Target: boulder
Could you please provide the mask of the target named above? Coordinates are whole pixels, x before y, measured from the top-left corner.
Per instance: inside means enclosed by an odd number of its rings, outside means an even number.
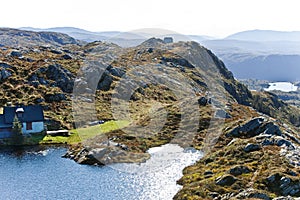
[[[5,69],[10,69],[14,66],[12,66],[6,63],[1,63],[0,61],[0,67],[4,68]]]
[[[73,58],[69,55],[67,54],[65,54],[61,57],[66,60],[71,60]]]
[[[259,144],[255,144],[249,143],[244,147],[244,151],[248,153],[251,152],[256,151],[261,149],[261,146]]]
[[[14,57],[18,57],[19,58],[23,56],[21,52],[17,51],[12,51],[10,54],[10,56]]]
[[[265,132],[265,134],[276,135],[281,136],[282,134],[282,133],[278,126],[273,123],[274,122],[270,122],[266,124],[264,128],[265,128],[264,134]]]
[[[222,109],[220,109],[216,111],[215,116],[217,118],[222,118],[226,119],[231,118],[231,115],[224,110]]]
[[[253,119],[241,126],[239,126],[233,129],[233,130],[226,134],[227,137],[231,136],[236,137],[241,137],[243,136],[248,137],[252,137],[261,133],[261,129],[260,131],[259,129],[262,125],[264,121],[264,118],[262,118],[258,117],[260,118],[255,118]]]
[[[230,186],[236,182],[237,180],[234,176],[230,175],[223,175],[225,176],[218,177],[216,180],[216,184],[222,186]]]
[[[243,174],[249,173],[252,171],[246,166],[242,166],[242,165],[240,166],[236,166],[231,168],[229,171],[230,174],[236,176]]]
[[[200,97],[198,100],[198,104],[202,106],[206,106],[208,103],[208,101],[206,97]]]
[[[0,81],[4,80],[11,76],[12,75],[11,72],[10,72],[5,69],[1,69],[0,67]]]

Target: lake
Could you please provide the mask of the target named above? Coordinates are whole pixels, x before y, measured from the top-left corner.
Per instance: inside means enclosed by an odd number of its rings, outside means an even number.
[[[19,199],[36,199],[40,200],[45,199],[51,199],[70,200],[78,199],[117,200],[125,199],[156,200],[160,199],[165,200],[171,199],[181,187],[175,183],[182,175],[182,171],[184,167],[190,165],[201,158],[202,154],[198,151],[190,149],[185,150],[176,145],[169,144],[154,148],[148,150],[152,157],[147,162],[140,164],[119,164],[108,166],[98,167],[94,166],[80,165],[71,160],[60,157],[66,152],[66,148],[60,147],[32,147],[20,150],[8,149],[0,149],[0,199]]]
[[[266,91],[279,90],[285,92],[297,91],[298,87],[293,84],[289,82],[272,82],[274,83],[269,83],[270,87],[265,89]]]

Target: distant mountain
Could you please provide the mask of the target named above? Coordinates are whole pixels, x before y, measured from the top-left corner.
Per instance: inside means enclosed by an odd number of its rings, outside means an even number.
[[[245,31],[237,33],[236,33],[225,38],[226,39],[235,40],[254,41],[259,41],[263,42],[270,41],[300,41],[300,31],[285,32],[281,31],[263,30],[248,30],[250,31]]]
[[[274,81],[288,81],[299,80],[297,67],[300,63],[299,57],[300,53],[300,32],[286,32],[262,30],[253,30],[237,33],[229,36],[223,39],[215,39],[208,36],[186,35],[187,36],[174,33],[165,34],[154,33],[156,38],[173,37],[174,42],[183,41],[189,41],[193,40],[198,42],[210,49],[224,61],[226,65],[233,73],[235,77],[244,79],[253,78]],[[153,37],[152,33],[142,32],[125,33],[117,31],[101,32],[93,32],[82,29],[71,27],[60,27],[45,29],[39,29],[27,27],[23,28],[23,30],[38,31],[46,31],[59,32],[67,34],[74,38],[87,42],[98,41],[104,41],[111,42],[123,47],[129,47],[138,46],[147,39]]]
[[[299,72],[298,68],[300,67],[300,32],[295,31],[293,32],[267,31],[263,30],[255,30],[251,31],[246,31],[234,34],[223,39],[217,40],[207,40],[200,43],[211,49],[223,60],[226,65],[233,73],[236,78],[247,79],[252,78],[273,81],[292,81],[299,80]]]
[[[96,32],[88,31],[83,29],[71,27],[59,27],[43,29],[28,27],[22,27],[21,30],[37,31],[38,32],[43,31],[47,31],[63,33],[67,34],[76,39],[81,40],[86,42],[101,41],[106,41],[118,44],[120,46],[127,47],[136,46],[140,44],[146,40],[153,37],[157,37],[162,39],[165,37],[173,37],[175,42],[180,41],[190,41],[192,40],[197,42],[201,42],[207,40],[213,39],[213,37],[207,36],[190,35],[174,34],[176,33],[168,34],[154,34],[143,32],[126,32],[114,31]]]
[[[237,53],[235,54],[225,54],[221,55],[221,56],[228,67],[233,73],[236,78],[241,79],[255,79],[273,81],[288,81],[292,82],[300,80],[300,55],[281,55],[277,54],[267,55],[261,55],[245,54]]]
[[[27,46],[40,46],[42,45],[47,46],[52,45],[56,46],[60,46],[68,44],[77,44],[80,42],[66,34],[61,33],[47,32],[41,32],[27,31],[15,29],[7,28],[0,28],[0,46],[8,46],[12,47]]]

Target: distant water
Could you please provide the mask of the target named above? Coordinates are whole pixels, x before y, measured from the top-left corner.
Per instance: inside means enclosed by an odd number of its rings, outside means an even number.
[[[264,89],[267,91],[275,90],[279,90],[285,92],[297,91],[298,87],[293,84],[289,82],[275,82],[271,83],[268,84],[270,84],[269,88]]]
[[[49,200],[53,199],[68,200],[82,199],[99,200],[119,200],[124,199],[129,200],[133,199],[142,200],[166,200],[171,199],[181,187],[175,183],[182,175],[182,171],[184,167],[192,164],[202,156],[200,152],[191,150],[185,150],[175,145],[168,144],[161,147],[150,149],[152,157],[145,163],[139,165],[135,164],[119,164],[111,166],[97,167],[94,166],[80,165],[71,160],[60,157],[66,152],[66,149],[56,147],[45,149],[23,149],[22,151],[10,150],[0,150],[0,199],[10,200],[29,200],[33,199],[40,200]]]

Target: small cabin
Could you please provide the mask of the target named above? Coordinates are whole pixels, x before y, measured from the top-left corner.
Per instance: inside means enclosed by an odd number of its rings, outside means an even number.
[[[44,131],[44,115],[42,107],[39,105],[32,105],[28,106],[8,106],[3,108],[3,114],[0,114],[0,138],[8,138],[12,136],[13,121],[15,117],[16,116],[21,123],[22,125],[22,134],[27,135],[25,134],[39,133],[43,131]]]
[[[164,43],[168,43],[166,44],[170,43],[173,43],[173,38],[171,37],[164,37],[164,40],[163,38]]]

